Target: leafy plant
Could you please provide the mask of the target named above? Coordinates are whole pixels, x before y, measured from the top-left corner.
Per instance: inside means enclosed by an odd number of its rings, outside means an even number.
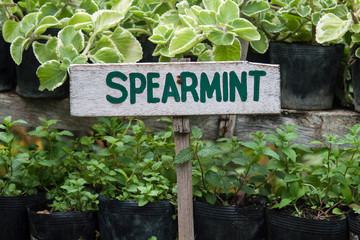
[[[172,58],[177,57],[179,58],[185,55],[193,55],[198,57],[198,61],[221,61],[240,60],[241,48],[239,38],[251,41],[260,40],[260,35],[254,25],[249,21],[244,18],[240,17],[240,7],[243,1],[223,0],[203,0],[201,5],[190,5],[188,1],[182,1],[176,4],[177,10],[169,10],[160,17],[152,35],[149,40],[158,45],[153,54],[155,56],[160,56],[160,61],[168,61]]]
[[[92,158],[89,162],[87,167],[91,181],[95,185],[100,186],[102,194],[113,199],[137,201],[141,207],[149,202],[174,199],[176,176],[172,162],[174,154],[172,135],[172,130],[169,129],[165,132],[160,132],[153,135],[146,133],[145,124],[141,121],[136,119],[136,124],[132,124],[132,119],[127,123],[115,118],[109,119],[100,119],[101,123],[94,127],[98,132],[94,135],[103,141],[107,147],[98,151],[97,158]]]
[[[267,154],[277,157],[277,154],[267,146],[264,137],[264,133],[259,132],[255,134],[252,134],[254,141],[250,142],[245,142],[239,141],[235,136],[231,139],[224,138],[217,140],[224,145],[223,148],[228,147],[227,151],[212,143],[201,140],[202,134],[201,128],[193,127],[192,132],[194,139],[191,148],[184,149],[175,157],[175,163],[183,163],[191,160],[194,162],[193,173],[193,189],[195,197],[205,200],[210,204],[231,205],[241,206],[245,205],[246,195],[251,195],[260,194],[265,196],[268,195],[271,187],[267,182],[268,172],[265,166],[258,164],[258,161]],[[246,147],[251,150],[247,153],[242,150]]]
[[[319,19],[326,14],[332,14],[341,18],[346,17],[346,8],[341,4],[337,5],[337,1],[329,0],[331,1],[296,0],[292,1],[278,0],[273,0],[269,2],[264,0],[249,0],[246,4],[243,10],[244,15],[250,18],[256,27],[257,26],[261,35],[261,40],[250,42],[251,47],[259,53],[264,53],[268,49],[269,41],[302,42],[313,44],[318,44],[316,36],[317,36],[316,32]]]

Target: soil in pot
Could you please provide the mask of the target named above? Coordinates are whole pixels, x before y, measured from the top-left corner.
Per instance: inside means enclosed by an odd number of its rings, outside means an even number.
[[[234,207],[236,206],[225,206],[209,205],[209,204],[197,201],[194,202],[194,224],[195,238],[198,240],[240,240],[259,240],[266,239],[264,208],[265,201],[259,203],[254,201],[262,201],[263,198],[259,198],[255,197],[244,206]]]
[[[27,208],[28,213],[29,217],[30,229],[32,240],[76,240],[80,239],[85,240],[91,240],[95,239],[96,233],[96,212],[56,212],[50,213],[47,208],[46,204],[38,204],[36,205],[32,205]]]
[[[26,196],[10,197],[0,197],[0,239],[13,240],[30,240],[30,236],[28,216],[26,209],[27,205],[36,203],[45,200],[45,194],[37,194],[35,195]]]
[[[335,88],[337,79],[340,73],[342,59],[344,46],[340,45],[326,46],[279,42],[270,42],[270,59],[271,63],[280,64],[281,88],[281,104],[282,108],[301,110],[316,110],[329,109],[332,107],[335,94]]]
[[[321,220],[310,219],[293,216],[274,210],[265,209],[266,226],[267,240],[307,240],[311,239],[322,240],[348,240],[348,230],[347,219]]]
[[[15,64],[12,59],[10,53],[10,44],[6,43],[3,39],[1,31],[0,32],[0,92],[9,91],[15,86]]]
[[[153,236],[154,236],[159,240],[172,240],[176,239],[177,229],[176,221],[172,219],[175,212],[174,206],[168,201],[153,203],[149,203],[141,207],[138,206],[138,202],[113,200],[103,196],[99,196],[99,208],[98,217],[101,240],[146,240]]]
[[[36,74],[36,70],[40,65],[34,54],[31,46],[28,50],[24,51],[23,56],[22,63],[18,66],[16,66],[16,70],[17,84],[16,91],[21,97],[30,98],[55,98],[60,99],[65,98],[69,96],[69,81],[67,81],[61,86],[57,88],[53,91],[46,90],[42,91],[39,90],[40,82]]]

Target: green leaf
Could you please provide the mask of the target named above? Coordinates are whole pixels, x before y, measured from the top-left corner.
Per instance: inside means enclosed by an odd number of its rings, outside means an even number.
[[[194,152],[191,147],[183,149],[176,155],[176,156],[174,160],[174,163],[178,164],[185,163],[192,160],[193,158]]]
[[[56,26],[59,22],[55,17],[51,16],[46,16],[46,17],[42,19],[40,23],[38,24],[36,29],[34,31],[35,34],[41,34],[45,32],[48,28]]]
[[[261,153],[274,158],[278,160],[280,159],[279,155],[269,147],[265,147],[261,152]]]
[[[216,61],[236,61],[240,60],[241,56],[241,47],[240,43],[238,39],[235,39],[232,45],[224,46],[215,46],[213,53],[214,59]]]
[[[251,0],[247,2],[243,9],[243,14],[249,17],[251,17],[262,12],[267,11],[270,7],[268,1],[258,0]]]
[[[256,194],[256,192],[253,188],[246,186],[242,186],[241,188],[241,192],[242,191],[248,194]]]
[[[230,22],[229,25],[233,28],[231,31],[235,32],[239,37],[245,40],[252,41],[257,41],[261,39],[261,36],[257,29],[251,22],[247,20],[242,18],[238,18]]]
[[[120,61],[120,57],[115,49],[106,47],[99,49],[94,55],[93,54],[90,58],[93,63],[119,63]]]
[[[79,13],[75,13],[69,20],[68,23],[69,27],[70,25],[74,27],[75,30],[85,27],[87,27],[92,24],[92,19],[90,14],[82,12],[77,12]]]
[[[117,27],[113,33],[110,37],[110,38],[115,44],[118,50],[122,55],[124,59],[124,62],[128,63],[132,62],[136,62],[142,59],[143,53],[141,45],[133,35],[128,31],[123,28]]]
[[[280,209],[290,204],[292,201],[291,199],[285,198],[286,199],[282,199],[280,203],[278,204],[273,205],[271,208],[271,209],[275,208],[279,208]]]
[[[172,55],[183,53],[189,50],[193,47],[199,42],[200,38],[197,34],[194,29],[190,28],[184,28],[176,32],[174,37],[173,38],[170,43],[169,50],[169,54]]]
[[[99,10],[98,6],[95,1],[91,0],[83,0],[80,5],[80,8],[85,10],[87,13],[92,14]]]
[[[235,19],[239,18],[240,11],[238,6],[237,4],[230,0],[226,0],[225,2],[221,3],[217,12],[216,15],[218,21],[225,24]]]
[[[352,193],[350,187],[347,185],[341,184],[341,189],[342,195],[343,195],[345,199],[345,203],[349,204],[353,202],[352,199]]]
[[[216,29],[210,32],[208,36],[208,39],[216,45],[231,45],[233,42],[235,38],[235,36],[234,34],[230,32],[226,32]]]
[[[213,55],[213,51],[211,50],[207,50],[205,51],[198,57],[198,61],[214,61]]]
[[[78,56],[78,54],[76,50],[73,45],[69,45],[65,47],[63,46],[59,46],[58,50],[59,52],[59,57],[61,61],[64,61],[66,58],[71,62],[74,58]]]
[[[36,23],[37,15],[39,13],[31,13],[24,16],[24,17],[20,23],[20,33],[24,35],[23,36],[27,38],[35,27],[36,27]]]
[[[198,156],[201,157],[206,157],[216,154],[218,154],[222,152],[222,149],[219,147],[215,145],[212,145],[205,147],[198,152]]]
[[[205,197],[206,201],[210,204],[212,204],[212,205],[216,203],[216,196],[213,194],[206,194]]]
[[[42,64],[50,60],[56,60],[58,57],[56,51],[57,46],[57,42],[58,42],[56,37],[54,37],[52,38],[45,43],[47,44],[42,44],[38,42],[33,42],[33,47],[34,53],[38,61]]]
[[[96,33],[105,31],[114,26],[118,23],[124,18],[124,15],[121,13],[111,10],[99,10],[92,15],[92,19],[94,23],[94,32]]]
[[[195,139],[201,139],[203,134],[201,129],[199,127],[195,126],[194,125],[191,129],[192,134]]]
[[[296,7],[296,11],[300,16],[304,18],[311,14],[311,7],[308,5],[298,5],[300,6]]]
[[[351,26],[351,30],[355,33],[360,33],[360,24],[352,24]]]
[[[351,20],[343,20],[331,13],[327,14],[325,14],[319,21],[317,26],[316,27],[316,40],[318,43],[322,43],[329,42],[336,40],[344,36],[347,31],[349,30],[351,22]]]
[[[284,179],[284,180],[286,183],[298,181],[299,179],[296,175],[290,174],[286,174],[285,178]]]
[[[296,162],[297,155],[295,151],[291,148],[282,148],[281,151],[294,162]]]
[[[210,170],[208,171],[207,171],[205,175],[205,179],[213,185],[217,187],[221,187],[221,179],[219,175],[215,172],[211,170]]]
[[[157,44],[165,44],[169,41],[173,31],[174,25],[172,24],[168,24],[166,25],[160,25],[156,27],[153,31],[153,35],[149,38],[150,41]]]
[[[224,1],[222,0],[202,0],[203,5],[204,5],[207,10],[211,10],[217,12],[221,3]]]
[[[15,39],[16,38],[22,35],[20,32],[20,24],[21,23],[10,20],[7,20],[4,24],[2,30],[3,37],[6,42],[10,43],[14,41]]]
[[[269,46],[269,42],[267,37],[266,36],[263,32],[259,32],[260,34],[260,40],[254,41],[250,41],[250,44],[253,49],[257,52],[263,54],[266,52]]]
[[[40,85],[39,90],[43,91],[41,90],[47,89],[51,91],[60,86],[64,83],[67,77],[67,72],[63,70],[60,69],[60,62],[59,62],[55,60],[51,60],[49,61],[48,61],[43,64],[38,68],[36,73],[40,80]]]
[[[114,10],[121,13],[123,15],[125,15],[129,10],[132,5],[133,0],[121,0],[117,2],[112,8]]]
[[[360,58],[360,48],[357,48],[355,52],[355,56],[358,58]]]
[[[19,65],[21,64],[22,60],[23,51],[26,49],[26,45],[28,44],[30,40],[20,36],[13,41],[10,47],[10,52],[13,59],[16,64]]]
[[[83,35],[82,31],[76,30],[75,29],[73,26],[68,26],[64,28],[58,33],[58,37],[61,45],[62,45],[65,47],[69,46],[73,46],[74,48],[77,52],[78,53],[82,51],[85,45],[84,35]]]
[[[202,10],[201,12],[200,10],[198,22],[199,22],[199,28],[202,30],[211,30],[215,28],[216,28],[217,24],[216,16],[216,12],[214,11],[206,10]]]

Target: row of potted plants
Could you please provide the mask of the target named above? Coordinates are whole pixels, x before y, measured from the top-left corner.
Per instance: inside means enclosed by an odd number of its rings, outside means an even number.
[[[318,148],[310,148],[293,142],[299,137],[295,126],[288,125],[269,131],[253,133],[253,141],[244,142],[235,137],[231,139],[223,138],[214,142],[202,140],[202,130],[193,126],[191,147],[183,150],[176,156],[174,152],[173,131],[171,125],[164,132],[150,132],[139,119],[100,118],[91,135],[75,136],[69,131],[60,131],[55,128],[57,121],[41,119],[44,124],[25,134],[38,138],[37,144],[20,144],[12,130],[13,125],[26,123],[21,120],[14,121],[8,116],[0,126],[0,143],[0,167],[1,171],[0,192],[1,235],[7,239],[30,239],[30,234],[36,239],[94,239],[100,235],[101,239],[146,239],[175,239],[177,234],[176,217],[176,174],[173,165],[193,161],[193,184],[195,233],[197,239],[287,239],[291,238],[302,239],[310,238],[323,239],[348,239],[349,232],[354,237],[359,236],[359,172],[360,124],[349,129],[349,133],[341,137],[325,136],[325,142],[316,141],[312,142]],[[162,119],[170,123],[172,119]]]
[[[348,72],[349,66],[343,62],[357,55],[358,14],[359,6],[353,1],[318,1],[308,0],[292,1],[274,0],[270,2],[266,0],[251,0],[246,2],[235,0],[175,0],[164,2],[125,0],[116,1],[112,0],[104,1],[89,0],[75,1],[33,1],[19,0],[16,4],[10,0],[1,1],[0,21],[4,40],[11,44],[10,49],[11,55],[16,64],[24,67],[26,60],[32,64],[36,58],[39,63],[32,72],[36,72],[39,82],[32,87],[34,91],[40,89],[43,95],[48,94],[48,90],[59,92],[61,88],[65,88],[57,97],[65,95],[69,64],[134,62],[141,61],[169,61],[174,58],[190,57],[199,61],[233,61],[240,60],[242,47],[239,39],[249,41],[252,49],[258,53],[271,55],[269,62],[281,64],[282,91],[281,95],[283,108],[314,110],[331,108],[334,100],[335,89],[344,89],[341,99],[345,102],[352,101]],[[20,95],[32,97],[21,91],[22,81],[29,77],[20,75],[26,70],[18,69],[18,91]],[[354,86],[357,86],[356,73],[353,73]],[[28,61],[26,55],[36,54]],[[345,67],[345,76],[341,74]]]

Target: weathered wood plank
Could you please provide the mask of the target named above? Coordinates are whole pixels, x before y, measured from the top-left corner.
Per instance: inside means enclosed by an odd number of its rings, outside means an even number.
[[[151,63],[95,64],[71,65],[70,70],[70,94],[71,114],[75,116],[178,116],[232,114],[280,114],[280,74],[278,65],[253,63],[241,61],[233,62],[189,62]]]
[[[287,124],[298,125],[299,127],[296,131],[302,136],[295,141],[308,146],[315,146],[308,143],[315,140],[323,140],[322,134],[330,134],[342,136],[345,134],[349,133],[345,126],[352,126],[355,124],[360,122],[360,114],[350,110],[340,109],[336,109],[324,111],[303,111],[287,110],[283,109],[281,115],[275,116],[276,115],[271,116],[267,115],[237,116],[236,126],[234,135],[235,135],[245,140],[250,138],[245,135],[259,131],[263,131],[269,129],[274,129],[283,124]]]
[[[246,135],[261,130],[273,129],[283,124],[295,124],[300,126],[296,131],[303,136],[297,141],[300,143],[308,143],[316,139],[320,139],[323,134],[333,134],[342,135],[347,132],[345,126],[352,126],[357,123],[360,123],[360,113],[350,110],[342,109],[338,109],[323,111],[303,111],[287,110],[283,109],[280,115],[257,115],[237,116],[234,135],[246,140]],[[28,122],[27,126],[35,127],[42,123],[37,118],[42,117],[48,119],[57,119],[62,120],[56,126],[61,129],[76,130],[86,131],[91,129],[92,124],[96,122],[96,118],[76,117],[70,116],[69,103],[68,99],[59,100],[25,99],[12,92],[0,93],[0,120],[7,116],[11,116],[15,119],[23,119]],[[219,116],[194,116],[189,118],[191,126],[198,126],[202,129],[204,134],[203,138],[213,140],[217,138],[219,131]],[[142,117],[147,127],[156,131],[165,129],[170,124],[158,121],[159,117]]]

